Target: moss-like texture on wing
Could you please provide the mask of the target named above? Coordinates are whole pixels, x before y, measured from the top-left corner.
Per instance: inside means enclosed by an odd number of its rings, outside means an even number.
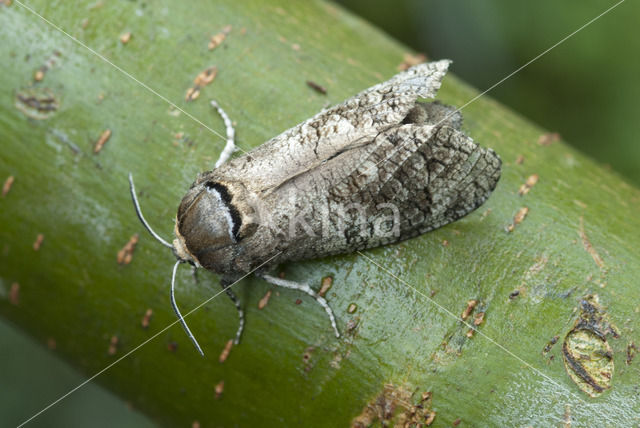
[[[261,311],[257,305],[271,287],[253,278],[234,286],[248,311],[244,343],[232,348],[222,364],[218,357],[238,325],[234,306],[222,295],[186,318],[208,356],[200,358],[178,325],[162,330],[175,320],[168,298],[172,254],[148,236],[136,218],[128,195],[127,172],[133,171],[147,220],[167,239],[171,237],[177,204],[198,172],[211,168],[224,146],[224,126],[207,102],[214,97],[237,123],[237,144],[247,150],[336,102],[395,74],[407,50],[359,20],[326,2],[193,1],[187,2],[29,2],[29,6],[128,73],[128,77],[17,4],[0,7],[0,142],[0,181],[14,177],[0,203],[0,313],[43,342],[54,338],[57,353],[90,376],[132,350],[136,350],[97,379],[163,425],[188,426],[197,420],[201,426],[338,426],[380,424],[385,420],[432,421],[433,426],[449,426],[457,420],[468,426],[549,426],[568,419],[581,426],[629,426],[638,423],[637,366],[633,344],[640,342],[638,278],[640,274],[640,192],[548,134],[484,96],[463,109],[465,132],[482,145],[494,148],[504,160],[502,180],[487,203],[465,219],[415,239],[364,253],[281,266],[286,277],[320,287],[323,278],[334,278],[326,297],[336,313],[343,337],[336,341],[321,308],[304,295],[276,289]],[[604,344],[589,349],[611,351],[602,393],[594,399],[580,389],[587,382],[577,369],[568,375],[562,356],[563,343],[581,315],[581,299],[593,294],[619,337],[590,335]],[[185,313],[220,291],[215,276],[203,272],[196,283],[186,268],[179,273],[178,299]],[[449,74],[438,96],[444,103],[461,106],[478,93]],[[137,232],[140,237],[131,258],[120,252]],[[210,51],[210,37],[226,31],[223,42]],[[305,84],[310,80],[327,89],[326,96]],[[177,104],[184,112],[172,107],[157,94]],[[39,233],[44,236],[36,251],[33,245]],[[595,354],[576,351],[573,356]]]

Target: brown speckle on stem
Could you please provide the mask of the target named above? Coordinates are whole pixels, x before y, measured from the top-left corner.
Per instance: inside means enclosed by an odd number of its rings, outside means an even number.
[[[554,133],[550,133],[542,134],[538,139],[538,144],[542,146],[547,146],[551,144],[560,140],[560,134],[555,132]]]
[[[264,309],[267,305],[272,294],[272,290],[268,290],[264,296],[262,297],[258,303],[258,309]]]
[[[219,357],[219,361],[220,363],[224,363],[228,357],[230,352],[233,345],[233,340],[228,340],[230,341],[227,341],[224,348],[221,353]]]
[[[110,355],[114,355],[116,354],[119,341],[119,340],[118,336],[114,335],[113,335],[110,340],[108,351],[109,356]]]
[[[194,100],[198,98],[200,94],[200,92],[199,88],[193,87],[192,87],[187,90],[185,97],[185,101],[189,102]]]
[[[57,342],[56,341],[53,337],[49,337],[47,340],[47,345],[48,349],[53,350],[55,350],[57,346]]]
[[[110,138],[113,132],[109,129],[104,130],[96,142],[94,146],[94,152],[95,154],[99,153]]]
[[[216,66],[212,66],[199,73],[194,80],[194,85],[201,87],[205,86],[210,83],[215,79],[218,70]]]
[[[586,234],[584,226],[584,219],[581,215],[579,222],[579,234],[582,240],[584,249],[589,253],[596,264],[600,269],[605,269],[605,264],[603,260],[599,254],[596,250],[592,245],[589,239]]]
[[[199,73],[194,80],[194,86],[188,89],[185,96],[185,101],[189,102],[194,100],[198,98],[202,89],[213,81],[217,75],[218,69],[216,66],[211,66]]]
[[[521,185],[518,191],[518,195],[522,196],[526,195],[535,185],[538,181],[539,177],[538,174],[534,174],[530,176],[529,176],[525,182],[525,183]]]
[[[436,412],[434,411],[432,411],[426,416],[425,421],[425,426],[430,426],[434,421],[436,416]]]
[[[134,251],[139,239],[139,235],[137,233],[132,236],[122,249],[118,252],[117,256],[117,260],[118,264],[122,265],[126,265],[131,263]]]
[[[120,35],[120,42],[125,45],[130,41],[132,37],[132,33],[130,32],[126,32]]]
[[[452,426],[456,426],[460,425],[461,421],[461,420],[462,419],[458,418],[453,421]]]
[[[626,365],[630,365],[635,357],[639,350],[639,349],[635,344],[634,342],[630,342],[627,346],[626,351]]]
[[[10,191],[15,180],[14,176],[9,176],[4,182],[2,189],[2,197],[5,197],[9,192]]]
[[[44,235],[42,234],[38,234],[34,243],[33,242],[33,247],[34,251],[39,251],[44,240]]]
[[[41,68],[37,70],[34,74],[34,80],[37,82],[39,82],[43,80],[45,76],[45,74],[47,70],[45,67],[41,67]]]
[[[461,314],[461,316],[462,320],[466,320],[472,312],[473,310],[476,306],[478,302],[477,300],[473,299],[472,299],[467,302],[467,306]]]
[[[543,349],[543,356],[547,354],[551,351],[552,347],[558,342],[560,336],[556,335],[547,343]]]
[[[514,216],[512,224],[506,227],[506,231],[509,233],[513,231],[517,225],[521,223],[526,217],[529,211],[529,207],[523,207],[518,210],[518,211]]]
[[[302,359],[305,364],[307,364],[310,362],[312,355],[313,352],[315,348],[312,346],[306,348],[302,356]]]
[[[209,50],[213,50],[219,46],[223,43],[227,36],[231,31],[232,27],[231,25],[228,25],[224,27],[222,31],[212,36],[211,37],[208,44],[208,48]]]
[[[150,320],[153,314],[153,312],[151,308],[148,308],[145,313],[142,319],[141,324],[144,329],[148,328],[150,323]]]
[[[224,382],[222,379],[215,387],[215,400],[220,399],[224,390]]]
[[[313,89],[317,92],[325,95],[328,93],[327,92],[326,88],[315,82],[310,80],[307,80],[306,82],[307,86],[308,86]]]
[[[478,326],[482,324],[484,320],[485,314],[485,312],[478,312],[474,317],[473,325]]]
[[[333,280],[333,277],[329,276],[323,278],[321,283],[321,287],[318,293],[319,296],[324,297],[329,290],[331,289]]]

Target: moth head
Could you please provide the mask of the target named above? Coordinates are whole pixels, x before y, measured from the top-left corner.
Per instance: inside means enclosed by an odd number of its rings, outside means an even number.
[[[237,238],[241,223],[240,215],[232,203],[230,195],[226,187],[222,184],[211,181],[204,181],[193,185],[184,197],[178,209],[175,230],[174,252],[178,258],[193,262],[198,266],[202,265],[211,270],[220,271],[215,266],[225,260],[219,260],[221,251],[237,243]]]

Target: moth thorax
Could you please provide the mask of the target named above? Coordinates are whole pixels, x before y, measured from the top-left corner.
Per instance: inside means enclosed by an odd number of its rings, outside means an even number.
[[[224,185],[212,182],[208,182],[192,187],[183,199],[178,211],[176,227],[176,233],[179,243],[176,247],[176,251],[182,250],[200,263],[206,254],[235,244],[241,223],[240,215],[232,203],[232,198]]]

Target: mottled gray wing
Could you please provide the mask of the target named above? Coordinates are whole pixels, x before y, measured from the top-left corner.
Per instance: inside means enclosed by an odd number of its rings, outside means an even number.
[[[232,160],[215,170],[214,174],[222,181],[245,181],[249,190],[260,193],[273,191],[282,186],[291,184],[304,189],[308,184],[296,182],[298,177],[304,177],[303,182],[316,179],[315,175],[310,176],[306,173],[327,162],[350,151],[356,150],[359,157],[366,157],[374,148],[371,144],[379,133],[400,123],[414,106],[417,99],[434,97],[451,61],[445,60],[418,65],[362,92],[340,104],[322,112],[283,133],[255,149],[248,154]],[[332,170],[327,182],[333,183],[349,174],[358,164],[351,162]]]
[[[329,189],[328,198],[335,204],[358,204],[366,210],[368,230],[366,235],[357,226],[344,231],[345,243],[351,250],[373,247],[413,237],[457,220],[479,207],[489,196],[497,184],[501,173],[501,160],[493,150],[481,147],[457,129],[446,125],[405,124],[388,130],[376,138],[376,150],[347,177]],[[389,223],[378,228],[382,219]],[[391,233],[394,226],[398,226],[397,233]]]

